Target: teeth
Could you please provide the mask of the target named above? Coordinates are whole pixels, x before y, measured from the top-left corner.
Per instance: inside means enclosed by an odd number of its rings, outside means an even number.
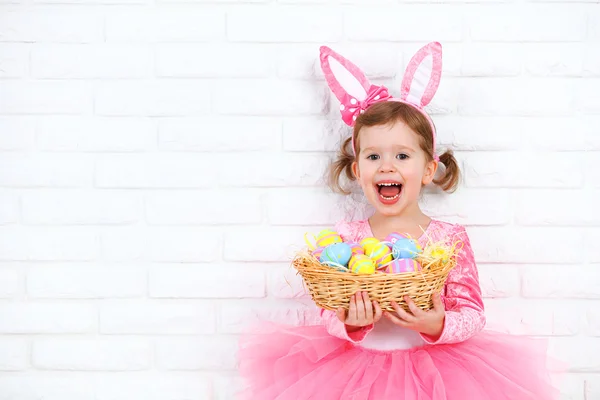
[[[378,186],[399,186],[399,184],[395,183],[382,183],[378,184]]]
[[[399,197],[399,194],[396,195],[391,197],[381,196],[382,197],[387,200],[393,200]]]

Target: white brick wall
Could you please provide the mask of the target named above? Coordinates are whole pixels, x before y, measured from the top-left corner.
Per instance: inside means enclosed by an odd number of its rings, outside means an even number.
[[[432,106],[441,144],[454,148],[464,171],[464,183],[454,196],[428,190],[422,205],[431,215],[467,225],[478,260],[490,327],[550,338],[552,353],[570,362],[570,371],[561,384],[564,400],[600,400],[600,391],[600,173],[600,7],[597,0],[458,1],[268,0],[0,0],[0,400],[172,400],[181,399],[232,400],[239,383],[235,370],[236,340],[245,323],[264,318],[299,324],[315,318],[309,299],[296,297],[302,285],[287,263],[293,251],[303,245],[302,233],[331,225],[347,211],[362,213],[362,204],[339,198],[323,187],[325,165],[347,130],[339,121],[336,100],[330,95],[317,62],[319,44],[329,44],[359,64],[371,78],[397,92],[404,67],[415,49],[432,39],[444,44],[444,78]]]

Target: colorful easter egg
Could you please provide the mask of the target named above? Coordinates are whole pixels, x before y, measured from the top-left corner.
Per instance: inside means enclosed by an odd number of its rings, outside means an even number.
[[[360,244],[356,242],[346,242],[351,248],[351,250],[353,255],[360,254],[364,254],[364,250]]]
[[[391,273],[400,273],[411,272],[416,271],[421,269],[420,264],[415,260],[411,258],[402,258],[393,260],[389,265],[388,263],[386,272]]]
[[[324,249],[323,247],[318,247],[313,250],[312,249],[312,253],[316,258],[320,258],[322,253]]]
[[[374,246],[381,242],[377,239],[373,237],[367,237],[369,238],[365,238],[359,242],[361,246],[364,250],[364,253],[367,254],[371,253]]]
[[[348,263],[352,255],[351,249],[349,245],[345,243],[335,243],[326,247],[323,251],[320,258],[321,262],[329,265],[334,264],[338,264],[345,267]]]
[[[377,266],[381,266],[381,265],[389,263],[393,259],[392,252],[388,246],[384,243],[380,242],[372,248],[372,252],[367,254],[370,257],[374,260]]]
[[[362,254],[358,254],[353,256],[350,260],[349,265],[351,271],[358,274],[373,274],[376,268],[374,260],[367,256]]]
[[[440,260],[444,263],[445,263],[449,260],[450,256],[449,251],[447,248],[439,246],[433,245],[429,246],[428,247],[426,253],[426,257],[438,260]]]
[[[336,232],[329,229],[327,229],[320,232],[316,237],[316,243],[318,247],[326,247],[332,244],[337,243],[342,243],[343,241],[340,235]]]
[[[408,236],[397,232],[393,232],[389,234],[385,239],[386,242],[390,243],[390,246],[393,246],[394,243],[399,240],[408,238]]]
[[[402,239],[396,241],[392,247],[392,251],[394,258],[398,259],[399,258],[413,258],[417,256],[422,250],[419,244],[415,240],[411,239]]]

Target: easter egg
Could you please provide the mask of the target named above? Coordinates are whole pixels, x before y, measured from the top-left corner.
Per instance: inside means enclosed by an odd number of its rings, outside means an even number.
[[[380,242],[372,248],[372,252],[367,254],[370,257],[374,260],[377,266],[382,266],[380,265],[389,263],[393,259],[392,252],[388,246],[384,243]]]
[[[312,253],[316,258],[320,258],[322,253],[324,249],[323,247],[318,247],[313,250],[312,249]]]
[[[379,243],[381,242],[377,239],[373,237],[367,237],[369,238],[365,238],[359,242],[361,246],[364,250],[365,254],[368,254],[372,252],[373,247]]]
[[[416,271],[421,269],[420,264],[415,260],[411,258],[403,258],[394,260],[389,264],[388,264],[386,272],[391,273],[398,273],[411,272]]]
[[[406,239],[397,240],[392,247],[392,251],[394,258],[413,258],[417,256],[422,250],[419,243],[412,239],[408,239],[404,238]]]
[[[360,244],[356,242],[346,242],[351,248],[352,253],[353,255],[358,254],[364,254],[364,250]]]
[[[320,262],[327,264],[329,263],[338,264],[345,267],[348,263],[352,255],[351,249],[349,245],[345,243],[335,243],[326,247],[323,251],[320,258]]]
[[[326,247],[332,244],[337,243],[342,243],[343,241],[340,235],[336,232],[329,229],[327,229],[320,232],[316,237],[316,243],[318,247]]]
[[[439,246],[433,245],[427,249],[427,253],[426,255],[427,257],[442,261],[442,263],[446,263],[449,260],[450,256],[448,249]]]
[[[353,256],[350,260],[349,265],[351,271],[358,274],[373,274],[376,268],[374,260],[367,256],[362,254],[358,254]]]
[[[386,242],[390,243],[390,244],[392,247],[394,243],[399,240],[408,238],[407,236],[397,232],[393,232],[389,234],[385,239]]]

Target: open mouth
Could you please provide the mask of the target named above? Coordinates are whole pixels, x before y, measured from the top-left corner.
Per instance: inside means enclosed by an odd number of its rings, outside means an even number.
[[[402,184],[395,182],[381,182],[376,184],[379,194],[381,198],[387,201],[392,201],[398,199],[401,193],[402,189]]]

